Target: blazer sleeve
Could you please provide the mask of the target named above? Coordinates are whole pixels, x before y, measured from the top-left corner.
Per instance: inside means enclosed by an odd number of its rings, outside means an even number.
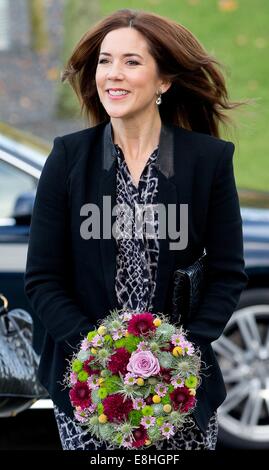
[[[60,137],[55,137],[51,152],[48,156],[39,179],[31,223],[25,275],[24,276],[24,291],[29,300],[33,310],[40,319],[46,330],[56,343],[60,344],[68,354],[77,346],[83,335],[93,328],[88,319],[79,309],[70,294],[66,277],[69,255],[67,243],[68,225],[68,198],[66,181],[67,177],[66,164],[66,157],[64,143]]]
[[[186,327],[189,333],[189,339],[200,347],[201,352],[205,351],[209,344],[219,338],[233,313],[239,300],[241,292],[247,284],[248,278],[245,268],[243,249],[242,220],[240,210],[239,200],[235,181],[233,165],[234,143],[226,142],[215,171],[212,188],[206,229],[205,244],[208,262],[206,287],[203,299],[194,317],[187,322]]]

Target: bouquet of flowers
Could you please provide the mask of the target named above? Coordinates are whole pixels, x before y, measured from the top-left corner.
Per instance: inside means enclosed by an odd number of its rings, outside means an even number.
[[[196,390],[200,384],[200,376],[201,358],[200,353],[187,339],[182,327],[171,324],[164,314],[153,314],[149,312],[137,313],[115,309],[101,322],[99,327],[92,331],[81,341],[78,352],[69,361],[65,382],[70,389],[69,394],[77,422],[100,440],[113,444],[117,447],[132,448],[144,448],[171,437],[184,425],[186,418],[193,410],[196,404]]]

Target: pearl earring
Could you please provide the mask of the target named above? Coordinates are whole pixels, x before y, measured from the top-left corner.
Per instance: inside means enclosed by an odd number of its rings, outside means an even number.
[[[160,91],[159,94],[158,98],[156,100],[156,104],[159,105],[160,105],[162,101],[161,97],[162,91]]]

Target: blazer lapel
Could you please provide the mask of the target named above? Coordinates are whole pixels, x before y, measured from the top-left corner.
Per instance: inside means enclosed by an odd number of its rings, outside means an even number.
[[[116,158],[115,149],[112,137],[111,121],[105,125],[103,132],[102,145],[102,172],[99,187],[99,194],[98,198],[102,222],[104,211],[104,199],[110,208],[109,217],[101,223],[101,235],[100,242],[101,258],[106,288],[111,308],[122,308],[118,303],[115,290],[116,264],[117,245],[115,237],[111,235],[111,228],[116,221],[116,215],[111,215],[111,210],[116,204]],[[162,124],[159,146],[159,150],[156,162],[158,174],[158,197],[157,202],[164,205],[167,215],[168,204],[177,204],[177,195],[176,186],[173,181],[174,175],[174,136],[173,127],[166,124]],[[174,257],[173,253],[169,248],[169,240],[166,234],[165,238],[159,239],[159,254],[157,270],[156,287],[155,295],[153,301],[153,310],[157,312],[163,311],[165,300],[170,278],[174,263]],[[103,233],[104,224],[107,224],[106,229],[110,236],[104,239]],[[108,195],[108,199],[103,197]]]
[[[177,191],[175,183],[173,182],[175,178],[175,166],[174,162],[175,150],[175,138],[173,126],[162,124],[157,161],[156,161],[158,173],[158,191],[157,202],[165,207],[165,214],[168,215],[168,204],[177,204]],[[165,301],[174,264],[174,253],[169,247],[170,239],[169,239],[166,226],[166,231],[165,238],[159,238],[159,256],[158,260],[157,271],[155,295],[153,299],[153,312],[164,312]],[[167,222],[167,215],[166,217],[166,224]]]
[[[115,237],[111,236],[111,229],[116,221],[116,216],[111,213],[116,204],[116,159],[115,150],[111,134],[111,126],[110,122],[104,127],[102,142],[102,170],[99,187],[99,204],[101,215],[101,235],[100,242],[101,258],[106,288],[111,308],[120,308],[120,305],[118,304],[115,290],[116,264],[117,245]],[[103,210],[104,199],[110,207],[110,211],[108,211],[108,218],[104,217],[104,208]],[[106,225],[108,236],[108,238],[104,238],[103,233],[104,223]]]

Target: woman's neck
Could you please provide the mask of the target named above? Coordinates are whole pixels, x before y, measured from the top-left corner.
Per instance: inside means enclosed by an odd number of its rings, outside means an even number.
[[[142,124],[136,121],[135,123],[127,123],[119,119],[111,119],[113,138],[113,142],[118,145],[122,150],[124,155],[127,155],[129,160],[143,160],[156,148],[159,143],[161,128],[162,123],[159,114],[154,119],[148,120]]]

